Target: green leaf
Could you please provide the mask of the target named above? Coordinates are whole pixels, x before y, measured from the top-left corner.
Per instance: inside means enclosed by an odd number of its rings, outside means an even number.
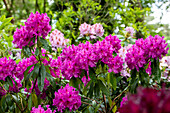
[[[111,72],[110,75],[110,83],[112,84],[112,88],[115,90],[116,90],[117,84],[116,78],[113,72]]]
[[[32,98],[32,101],[35,107],[38,107],[38,100],[37,102],[38,98],[37,100],[37,95],[34,93],[31,94]]]
[[[100,79],[99,81],[98,79],[99,86],[101,90],[105,95],[109,96],[109,92],[107,88]]]
[[[33,71],[31,72],[27,75],[25,82],[25,85],[27,85],[28,81],[32,75],[33,73]]]
[[[96,82],[94,88],[94,93],[97,98],[100,94],[100,89],[99,84],[100,83]]]
[[[35,51],[35,55],[38,56],[39,54],[39,48],[37,47]]]
[[[92,98],[93,97],[93,93],[94,89],[93,91],[94,87],[94,83],[92,82],[90,86],[89,92],[87,94],[88,97]]]
[[[1,99],[1,108],[4,112],[7,107],[6,100],[6,96],[3,96]]]
[[[93,68],[89,67],[89,76],[93,82],[96,82],[97,80],[96,76],[94,72],[95,72]]]
[[[46,70],[44,64],[41,65],[40,74],[41,78],[41,82],[38,87],[39,87],[39,89],[42,93],[44,86],[44,82],[46,74]]]
[[[40,64],[38,63],[36,63],[34,67],[33,73],[34,71],[33,78],[33,82],[35,79],[39,74],[40,68]]]
[[[79,89],[79,85],[81,82],[79,78],[72,77],[69,82],[69,84],[77,89]]]
[[[30,111],[32,107],[32,96],[29,96],[28,103],[28,107]]]
[[[52,49],[48,44],[47,40],[44,39],[40,37],[40,41],[43,46],[43,48],[51,53],[52,51]]]
[[[24,80],[25,80],[29,70],[35,65],[30,65],[32,66],[27,67],[26,71],[24,73]]]
[[[13,87],[13,83],[11,78],[8,76],[6,77],[8,84],[12,87]]]

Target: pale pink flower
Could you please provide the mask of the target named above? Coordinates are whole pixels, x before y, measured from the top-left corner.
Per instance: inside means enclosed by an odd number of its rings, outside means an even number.
[[[135,32],[133,27],[126,27],[125,30],[129,33],[130,33],[131,36],[133,36],[134,32]]]
[[[99,23],[95,23],[97,24],[92,25],[92,32],[94,32],[96,36],[102,37],[104,33],[104,31],[103,26]]]
[[[85,35],[91,34],[90,33],[91,29],[91,25],[86,23],[82,23],[84,24],[81,24],[80,28],[79,26],[80,34]]]
[[[50,41],[54,50],[55,50],[55,47],[59,47],[63,48],[67,45],[65,44],[69,42],[69,39],[65,39],[64,36],[65,35],[62,33],[60,33],[62,32],[56,29],[50,34],[49,42]]]

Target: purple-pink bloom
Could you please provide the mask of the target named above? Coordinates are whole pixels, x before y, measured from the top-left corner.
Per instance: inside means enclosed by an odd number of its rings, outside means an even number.
[[[26,28],[25,26],[21,26],[21,27],[19,30],[18,27],[14,33],[13,38],[14,38],[13,43],[15,47],[16,45],[16,49],[17,48],[23,49],[21,48],[24,47],[29,44],[29,46],[32,46],[34,44],[33,41],[31,41],[33,37],[33,35],[29,33],[29,32]],[[30,45],[29,43],[30,41]]]
[[[41,105],[39,105],[38,108],[33,107],[31,113],[54,113],[57,111],[55,110],[52,112],[52,111],[49,107],[49,105],[46,105],[47,109],[45,112],[44,108],[41,107]]]
[[[123,59],[121,57],[117,56],[113,58],[109,58],[108,62],[105,64],[107,64],[109,68],[108,72],[110,72],[119,73],[123,68]]]
[[[165,39],[164,41],[164,36],[162,37],[158,36],[160,35],[155,35],[155,37],[152,37],[151,35],[145,39],[145,44],[147,49],[145,49],[145,51],[148,56],[148,58],[152,58],[157,59],[157,58],[161,59],[163,55],[164,57],[168,52],[169,48],[167,47],[168,43],[166,43]]]
[[[68,83],[63,89],[62,85],[61,88],[57,91],[59,92],[55,92],[55,98],[53,100],[53,105],[57,107],[58,111],[63,112],[63,109],[64,111],[67,107],[71,112],[73,110],[74,111],[78,109],[81,105],[81,96],[77,95],[79,94],[79,91],[75,91],[75,87],[74,89],[71,85],[70,87]]]
[[[35,14],[31,13],[29,17],[25,23],[25,26],[21,26],[21,27],[19,30],[17,27],[16,31],[15,31],[13,36],[14,38],[13,42],[16,47],[21,49],[27,45],[29,44],[29,46],[35,45],[34,44],[33,39],[35,36],[35,43],[37,40],[37,36],[42,36],[45,40],[45,35],[46,37],[51,30],[51,26],[49,24],[50,19],[49,18],[46,13],[44,15],[43,13],[41,14],[37,12]]]
[[[16,68],[16,62],[12,59],[9,57],[9,61],[5,56],[4,58],[0,58],[0,80],[6,81],[5,80],[5,79],[7,76],[12,77],[14,76],[14,72]]]
[[[35,35],[36,37],[39,36],[43,36],[41,37],[45,38],[51,30],[51,28],[50,23],[49,25],[50,20],[46,13],[45,14],[41,13],[43,14],[38,13],[38,10],[35,14],[31,13],[29,17],[25,23],[26,29],[28,30],[29,34]]]

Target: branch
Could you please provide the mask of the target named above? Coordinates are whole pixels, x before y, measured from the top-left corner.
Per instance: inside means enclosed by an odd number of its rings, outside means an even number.
[[[7,11],[9,11],[8,5],[7,4],[5,0],[3,0],[4,3],[6,7]]]

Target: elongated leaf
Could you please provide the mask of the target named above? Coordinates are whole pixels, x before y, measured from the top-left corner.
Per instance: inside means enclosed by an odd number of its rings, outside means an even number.
[[[32,107],[32,96],[29,96],[28,103],[28,107],[30,111]]]
[[[35,55],[38,56],[39,52],[39,48],[37,47],[35,51]]]
[[[110,74],[110,83],[112,84],[112,88],[115,90],[116,90],[117,84],[116,78],[114,74],[112,74],[114,73]]]
[[[42,92],[44,87],[44,82],[46,74],[46,70],[44,64],[41,65],[40,73],[41,79],[41,83],[39,85],[41,86],[38,86],[40,91]]]
[[[8,84],[12,87],[13,87],[13,83],[11,78],[9,76],[7,77],[6,77]]]
[[[7,107],[6,100],[6,96],[3,96],[1,99],[1,108],[4,112]]]
[[[81,82],[79,78],[72,77],[69,82],[69,84],[77,89],[79,89],[79,85]]]
[[[99,81],[98,79],[99,86],[101,90],[105,95],[109,96],[109,92],[107,88],[100,79]]]
[[[33,72],[34,72],[33,77],[33,82],[38,75],[39,77],[40,65],[39,63],[38,63],[36,64],[35,64]]]
[[[26,71],[24,73],[24,80],[25,80],[29,70],[34,66],[32,65],[28,67],[27,67]]]
[[[46,40],[42,38],[40,38],[40,41],[43,46],[43,48],[51,53],[52,51],[52,49],[48,44],[47,40]]]
[[[31,72],[27,75],[25,82],[25,85],[27,85],[28,81],[32,75],[33,73],[33,71]]]
[[[37,95],[34,93],[32,93],[31,97],[32,95],[32,101],[35,107],[38,107]]]

